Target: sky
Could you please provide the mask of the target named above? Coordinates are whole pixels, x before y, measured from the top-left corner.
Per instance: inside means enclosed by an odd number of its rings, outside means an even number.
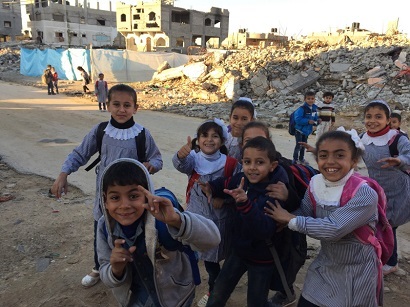
[[[209,11],[212,6],[230,10],[229,34],[245,27],[249,32],[262,33],[270,32],[270,28],[278,28],[278,34],[296,37],[300,35],[307,35],[313,32],[335,31],[352,25],[353,22],[360,22],[360,28],[379,33],[385,33],[389,21],[399,19],[399,31],[410,35],[410,7],[408,0],[397,0],[392,2],[368,0],[349,0],[337,1],[331,0],[327,1],[313,0],[217,0],[198,1],[176,0],[174,6],[201,11]],[[130,0],[120,0],[124,2],[137,2]],[[100,0],[100,6],[105,1]]]

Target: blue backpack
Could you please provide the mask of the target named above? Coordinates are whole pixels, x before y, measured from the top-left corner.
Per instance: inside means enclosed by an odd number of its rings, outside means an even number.
[[[306,113],[306,108],[303,106],[301,106],[298,108],[290,114],[289,125],[288,130],[290,135],[295,135],[296,131],[295,125],[296,127],[295,116],[295,112],[301,108],[302,108],[304,112],[304,117]]]

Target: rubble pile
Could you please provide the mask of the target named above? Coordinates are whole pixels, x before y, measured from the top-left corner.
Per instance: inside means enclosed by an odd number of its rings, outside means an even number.
[[[163,101],[148,102],[142,101],[143,107],[179,113],[189,116],[197,116],[207,118],[217,117],[228,118],[230,105],[223,102],[233,101],[242,96],[247,96],[253,99],[261,119],[273,126],[281,126],[288,121],[289,115],[303,100],[303,93],[309,89],[317,91],[319,99],[324,91],[331,91],[335,93],[335,99],[340,113],[349,116],[357,116],[361,113],[357,109],[376,97],[388,101],[396,110],[410,110],[410,83],[406,77],[397,78],[401,70],[388,52],[400,45],[402,61],[406,63],[406,55],[410,50],[409,40],[403,35],[387,36],[376,35],[355,43],[343,40],[340,44],[330,45],[322,41],[291,41],[288,48],[279,49],[275,47],[260,49],[248,49],[234,52],[230,51],[209,53],[181,67],[164,69],[168,65],[162,65],[161,69],[145,87],[145,95],[162,95]]]
[[[17,71],[21,70],[20,69],[20,50],[15,48],[11,48],[7,47],[8,48],[0,49],[0,72],[12,70]]]

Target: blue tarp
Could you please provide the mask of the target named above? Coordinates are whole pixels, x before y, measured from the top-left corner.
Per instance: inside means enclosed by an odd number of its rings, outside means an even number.
[[[77,66],[82,66],[87,71],[91,71],[90,56],[90,50],[86,49],[49,49],[45,50],[21,48],[21,54],[20,73],[23,75],[37,77],[41,76],[48,64],[54,67],[58,74],[60,79],[75,80],[82,79],[80,73],[77,69]]]

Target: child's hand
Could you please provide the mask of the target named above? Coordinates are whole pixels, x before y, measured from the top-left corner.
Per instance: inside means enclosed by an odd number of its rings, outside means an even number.
[[[150,174],[154,174],[156,172],[156,168],[153,166],[148,162],[143,162],[143,164],[147,169],[149,173]]]
[[[210,184],[207,182],[203,182],[199,180],[197,182],[200,187],[202,191],[206,196],[208,201],[208,204],[210,204],[212,199],[212,190]]]
[[[122,279],[126,265],[128,263],[133,261],[132,253],[136,251],[136,246],[132,246],[127,250],[121,246],[125,243],[125,240],[121,239],[116,239],[114,242],[114,248],[112,251],[110,259],[111,269],[114,276],[118,279]]]
[[[287,188],[285,184],[284,183],[279,181],[278,183],[274,184],[269,184],[266,189],[268,191],[265,195],[269,196],[269,197],[277,199],[282,201],[286,201],[288,199],[289,193]]]
[[[175,212],[172,202],[167,198],[161,197],[151,194],[151,192],[141,186],[138,186],[138,191],[142,192],[145,196],[148,202],[143,204],[144,208],[158,220],[163,222],[166,224],[179,229],[181,225],[181,220],[180,215]]]
[[[267,201],[267,205],[264,209],[266,215],[267,215],[273,219],[277,222],[281,224],[285,224],[289,223],[290,220],[296,216],[290,213],[286,210],[282,208],[277,200],[276,199],[275,204],[276,205],[273,204],[269,201]]]
[[[390,157],[388,158],[384,158],[377,161],[379,163],[385,163],[380,167],[383,168],[388,168],[390,167],[399,166],[401,162],[402,161],[398,158],[394,157]]]
[[[60,199],[62,195],[67,194],[68,190],[67,173],[61,172],[58,177],[53,184],[50,190],[51,193],[56,196],[57,199]]]
[[[247,194],[244,190],[243,188],[244,184],[244,177],[242,177],[242,178],[238,187],[238,188],[232,190],[226,189],[222,190],[225,191],[223,192],[233,197],[236,203],[240,203],[245,202],[248,200]]]
[[[190,153],[192,149],[192,143],[191,138],[189,135],[187,138],[187,143],[183,146],[180,149],[177,154],[177,156],[179,159],[183,159],[187,157]]]
[[[308,124],[312,125],[316,123],[315,122],[314,120],[310,120],[309,119]]]
[[[305,148],[307,152],[311,152],[314,153],[316,152],[316,148],[312,146],[305,142],[299,142],[300,145]]]

